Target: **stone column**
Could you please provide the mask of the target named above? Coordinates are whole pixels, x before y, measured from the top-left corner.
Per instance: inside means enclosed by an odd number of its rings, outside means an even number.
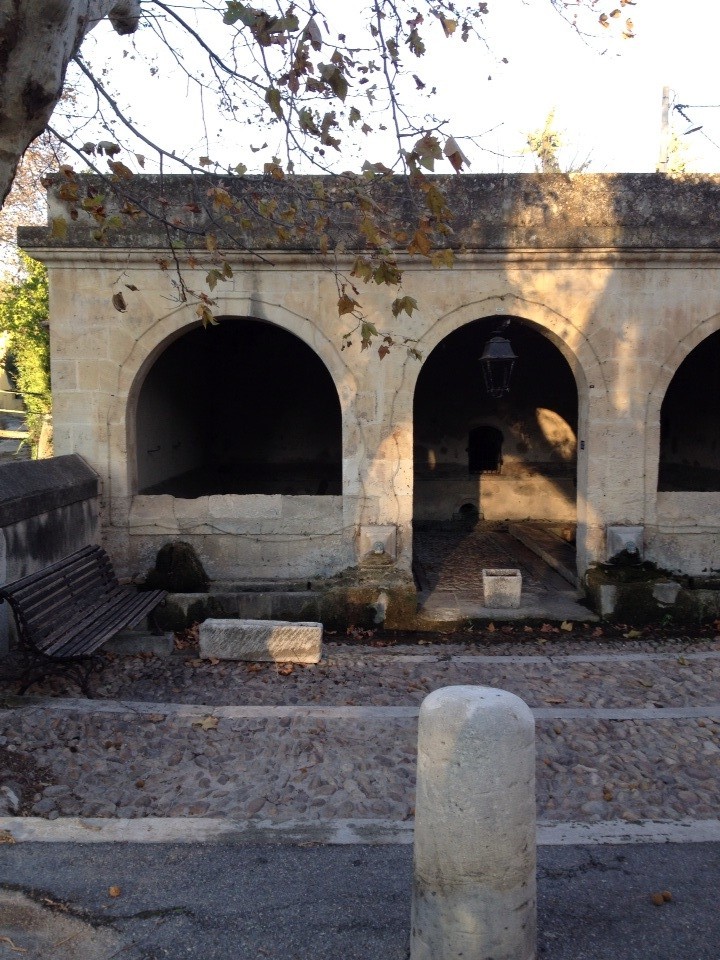
[[[524,702],[509,692],[476,686],[456,686],[437,690],[425,699],[420,710],[411,938],[411,960],[534,960],[536,953],[536,859],[534,718]]]

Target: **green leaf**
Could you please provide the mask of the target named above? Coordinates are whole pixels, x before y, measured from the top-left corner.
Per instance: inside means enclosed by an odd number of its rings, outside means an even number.
[[[404,297],[395,299],[391,308],[394,317],[398,317],[401,312],[405,312],[411,317],[414,310],[418,309],[417,301],[413,297],[405,296]]]
[[[248,7],[247,5],[236,0],[228,0],[226,12],[223,17],[223,22],[227,25],[232,25],[239,21],[248,26],[252,26],[256,23],[257,17],[257,12]]]
[[[67,220],[63,217],[53,217],[51,223],[51,235],[53,239],[65,240],[67,236],[68,225]]]
[[[373,265],[366,257],[358,257],[355,261],[351,273],[352,276],[360,278],[365,282],[369,282],[373,276]]]
[[[218,281],[224,278],[222,274],[218,269],[213,268],[207,273],[206,278],[206,283],[210,290],[214,291]]]
[[[283,113],[281,97],[279,90],[274,87],[268,87],[266,91],[265,100],[268,105],[275,116],[279,119],[283,119]]]
[[[318,64],[318,69],[321,77],[339,99],[344,102],[348,92],[349,87],[348,82],[343,72],[334,64]]]
[[[420,57],[425,53],[426,49],[425,45],[417,29],[418,28],[413,28],[410,33],[408,38],[407,43],[411,51],[416,57]]]
[[[364,350],[369,345],[373,337],[378,336],[378,332],[374,324],[369,321],[364,321],[361,325],[361,345]]]

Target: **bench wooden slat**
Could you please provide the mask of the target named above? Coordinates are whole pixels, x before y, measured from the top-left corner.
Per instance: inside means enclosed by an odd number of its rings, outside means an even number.
[[[31,603],[36,598],[42,596],[45,591],[53,589],[62,584],[72,589],[74,584],[91,583],[117,585],[118,583],[113,571],[105,566],[96,551],[92,554],[86,554],[66,567],[58,570],[49,568],[5,586],[2,590],[12,592],[22,603]]]
[[[72,554],[41,569],[9,583],[0,588],[0,593],[10,590],[14,593],[22,590],[27,584],[48,578],[53,574],[81,563],[88,557],[99,552],[105,553],[101,547],[94,545],[84,547]]]
[[[74,585],[72,589],[68,589],[66,584],[60,582],[46,585],[38,597],[30,601],[20,597],[15,597],[16,602],[22,607],[26,622],[40,626],[55,616],[62,616],[64,610],[69,616],[73,609],[79,609],[95,601],[101,601],[103,597],[109,594],[113,588],[103,584],[98,584],[90,580],[86,580]]]
[[[42,648],[43,654],[51,656],[58,656],[58,649],[64,649],[63,656],[73,655],[74,651],[81,651],[94,642],[97,634],[109,631],[108,637],[122,628],[136,624],[146,610],[151,610],[159,601],[151,594],[136,593],[119,587],[121,592],[112,597],[108,597],[103,603],[87,609],[81,619],[75,621],[68,627],[62,626],[45,638]],[[164,591],[159,591],[161,600]]]
[[[69,658],[91,653],[98,649],[102,644],[114,636],[119,630],[132,627],[157,605],[144,598],[142,604],[133,597],[134,611],[129,621],[127,615],[129,611],[129,607],[124,607],[121,616],[108,615],[99,617],[86,632],[76,637],[69,643],[64,643],[56,648],[52,655],[56,657]]]
[[[167,591],[157,590],[143,592],[120,584],[107,554],[100,546],[88,546],[41,570],[0,587],[0,601],[7,600],[13,609],[21,642],[27,653],[47,664],[49,659],[61,662],[76,661],[91,654],[121,629],[134,626],[164,599]]]

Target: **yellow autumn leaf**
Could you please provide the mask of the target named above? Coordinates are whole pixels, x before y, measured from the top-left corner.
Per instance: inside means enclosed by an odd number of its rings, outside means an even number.
[[[192,725],[206,731],[217,729],[219,723],[219,719],[211,715],[208,715],[201,719],[202,720],[193,721]]]

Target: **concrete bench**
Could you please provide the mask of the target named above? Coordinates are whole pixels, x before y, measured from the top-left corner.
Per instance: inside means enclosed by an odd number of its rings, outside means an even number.
[[[266,620],[230,619],[209,618],[199,625],[200,657],[236,660],[304,663],[318,663],[321,657],[323,624],[314,622],[293,622]]]

